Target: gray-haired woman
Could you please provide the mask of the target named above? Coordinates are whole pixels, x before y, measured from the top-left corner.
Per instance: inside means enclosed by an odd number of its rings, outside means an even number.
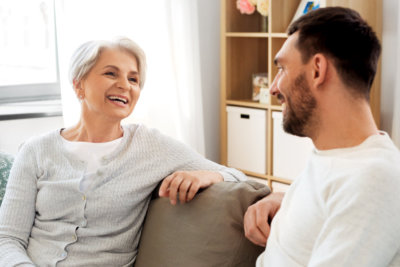
[[[135,260],[142,225],[152,192],[164,177],[159,194],[163,197],[169,197],[172,204],[176,204],[177,193],[181,203],[191,200],[199,189],[220,181],[238,181],[246,178],[242,173],[208,161],[182,144],[141,125],[121,125],[121,120],[131,114],[139,97],[145,81],[145,54],[132,40],[123,38],[113,41],[90,41],[78,48],[72,58],[70,77],[75,92],[81,103],[81,120],[71,128],[59,129],[27,141],[21,148],[13,165],[0,213],[0,266],[56,266],[124,266],[132,264]]]

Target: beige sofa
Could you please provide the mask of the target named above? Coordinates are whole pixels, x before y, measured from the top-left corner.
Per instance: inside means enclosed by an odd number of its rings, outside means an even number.
[[[243,227],[243,216],[248,206],[269,194],[269,187],[253,181],[240,182],[242,183],[224,182],[216,184],[199,193],[192,201],[183,205],[172,206],[166,198],[154,198],[150,204],[143,229],[135,267],[154,267],[158,266],[169,267],[209,267],[254,266],[257,256],[265,249],[253,244],[245,238]]]
[[[192,201],[183,205],[172,206],[167,199],[157,197],[156,190],[153,198],[150,203],[140,241],[135,267],[214,267],[255,266],[256,257],[265,249],[253,244],[245,238],[243,227],[243,216],[248,206],[269,194],[269,188],[262,184],[250,181],[240,183],[226,182],[219,183],[199,192]],[[0,153],[0,205],[13,158]]]

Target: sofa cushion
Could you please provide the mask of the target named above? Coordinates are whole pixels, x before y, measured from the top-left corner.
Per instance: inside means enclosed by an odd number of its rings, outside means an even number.
[[[13,158],[11,155],[0,152],[0,207],[2,202],[2,201],[5,191],[8,178],[11,167],[12,166]]]
[[[269,187],[254,181],[247,181],[239,183],[227,182],[217,183],[199,193],[191,202],[181,205],[174,206],[169,203],[169,199],[163,198],[158,198],[151,201],[145,221],[137,256],[135,267],[171,267],[224,266],[255,266],[256,257],[265,249],[251,243],[244,235],[243,222],[243,216],[249,206],[270,193]]]

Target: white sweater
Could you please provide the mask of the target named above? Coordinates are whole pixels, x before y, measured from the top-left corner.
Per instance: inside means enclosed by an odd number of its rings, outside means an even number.
[[[33,265],[46,266],[127,266],[132,264],[135,259],[142,225],[152,192],[161,180],[177,170],[205,170],[220,171],[226,181],[234,181],[245,179],[244,175],[236,170],[227,168],[207,160],[184,145],[144,126],[130,125],[124,127],[123,139],[113,152],[102,159],[102,166],[97,172],[97,180],[86,193],[79,191],[79,185],[86,168],[86,163],[77,159],[65,150],[59,130],[33,139],[25,143],[16,157],[10,175],[5,196],[0,209],[0,266]]]
[[[279,267],[300,266],[319,267],[324,266],[329,267],[340,266],[363,267],[400,266],[400,153],[386,134],[371,136],[360,145],[352,148],[321,151],[314,150],[307,167],[291,186],[285,196],[280,209],[272,223],[271,232],[265,252],[257,259],[257,266]]]

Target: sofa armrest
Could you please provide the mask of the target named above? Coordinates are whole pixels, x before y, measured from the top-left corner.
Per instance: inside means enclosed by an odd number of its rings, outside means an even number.
[[[223,182],[215,184],[197,194],[191,202],[181,205],[174,206],[169,203],[169,199],[163,198],[156,198],[151,201],[145,221],[139,246],[135,267],[172,267],[189,266],[193,267],[202,266],[255,266],[256,257],[265,249],[251,243],[244,235],[243,224],[243,216],[249,206],[270,193],[269,187],[254,181],[238,182]]]
[[[13,160],[13,156],[2,152],[0,152],[0,207],[4,196],[7,182],[11,167],[12,167]]]

